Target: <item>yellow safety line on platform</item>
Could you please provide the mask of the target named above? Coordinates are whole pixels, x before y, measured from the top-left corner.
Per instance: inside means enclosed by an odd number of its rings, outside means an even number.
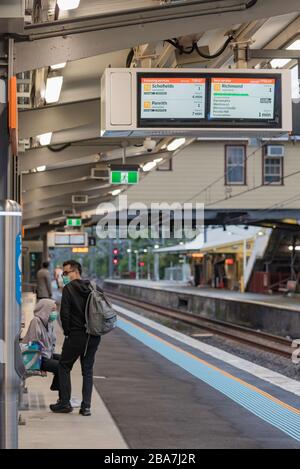
[[[229,373],[217,367],[189,352],[183,349],[182,349],[175,345],[150,332],[142,327],[122,317],[122,320],[130,324],[139,329],[145,333],[159,340],[174,349],[189,356],[210,368],[228,377],[233,380],[234,380],[264,396],[270,400],[291,411],[295,413],[300,415],[300,410],[284,402],[264,391]]]

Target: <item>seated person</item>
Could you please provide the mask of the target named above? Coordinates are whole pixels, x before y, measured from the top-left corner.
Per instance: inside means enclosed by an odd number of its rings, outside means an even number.
[[[42,348],[41,355],[42,353],[41,370],[51,372],[55,375],[54,376],[50,389],[53,390],[59,391],[58,372],[58,366],[60,355],[54,354],[55,342],[55,336],[53,328],[53,322],[58,316],[56,304],[54,300],[50,299],[42,299],[37,302],[34,311],[34,317],[31,321],[27,332],[21,342],[27,344],[34,341],[41,343]]]

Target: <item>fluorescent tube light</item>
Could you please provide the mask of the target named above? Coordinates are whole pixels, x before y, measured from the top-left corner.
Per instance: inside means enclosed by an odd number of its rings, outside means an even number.
[[[186,141],[186,139],[184,138],[178,138],[174,140],[167,146],[167,150],[170,151],[174,151],[184,144]]]
[[[146,172],[150,171],[156,166],[156,162],[155,161],[151,161],[147,163],[143,166],[143,171]]]
[[[121,189],[118,189],[114,190],[111,192],[112,196],[116,196],[120,194],[122,191]]]

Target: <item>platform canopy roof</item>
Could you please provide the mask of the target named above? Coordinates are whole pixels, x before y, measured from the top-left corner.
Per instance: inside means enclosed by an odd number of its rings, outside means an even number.
[[[256,227],[231,225],[227,225],[225,231],[223,227],[215,227],[217,228],[209,227],[206,231],[206,236],[204,236],[204,232],[195,237],[192,241],[178,244],[173,246],[158,249],[154,252],[161,253],[175,253],[202,252],[206,252],[210,250],[216,249],[237,243],[242,243],[242,242],[254,239],[258,236],[263,236],[269,233],[270,229],[264,229]]]
[[[110,188],[108,177],[108,164],[121,162],[126,148],[126,162],[142,166],[153,159],[162,158],[162,163],[174,154],[170,151],[165,151],[165,146],[171,141],[164,138],[158,139],[155,151],[150,155],[143,145],[143,139],[104,139],[100,137],[100,79],[106,67],[205,68],[222,68],[235,67],[231,43],[219,54],[230,35],[239,43],[248,43],[252,49],[279,49],[286,48],[300,37],[300,13],[299,0],[161,0],[80,0],[78,8],[66,11],[59,9],[57,0],[13,0],[0,7],[0,33],[11,34],[14,41],[14,57],[13,70],[18,80],[19,124],[19,138],[20,142],[19,169],[22,179],[22,198],[25,228],[29,230],[42,224],[44,229],[49,229],[49,223],[63,218],[63,210],[75,208],[72,203],[72,194],[89,196],[87,205],[75,207],[79,212],[93,210],[102,202],[114,199],[117,193],[113,189],[126,190],[125,186]],[[45,102],[45,90],[48,79],[55,75],[61,76],[63,81],[59,99],[51,104]],[[188,49],[195,40],[203,56],[197,53],[183,54],[168,41],[175,38],[182,47]],[[271,68],[271,60],[254,59],[248,63],[248,67]],[[100,179],[92,179],[92,168],[103,170]],[[49,143],[42,144],[39,136],[52,133]],[[281,67],[292,68],[296,66],[297,61],[293,60]],[[62,68],[52,70],[56,64],[64,64]],[[296,86],[295,95],[299,92]]]

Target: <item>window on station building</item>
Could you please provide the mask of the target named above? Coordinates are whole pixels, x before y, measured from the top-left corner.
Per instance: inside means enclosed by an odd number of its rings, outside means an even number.
[[[173,167],[172,166],[172,158],[169,158],[169,159],[158,165],[156,169],[158,171],[172,171]]]
[[[283,185],[283,157],[270,157],[264,154],[263,161],[263,185]]]
[[[225,185],[246,185],[246,145],[225,145]]]
[[[296,66],[292,68],[291,78],[292,76],[292,99],[298,99],[300,98],[300,94],[298,76],[298,66]]]

